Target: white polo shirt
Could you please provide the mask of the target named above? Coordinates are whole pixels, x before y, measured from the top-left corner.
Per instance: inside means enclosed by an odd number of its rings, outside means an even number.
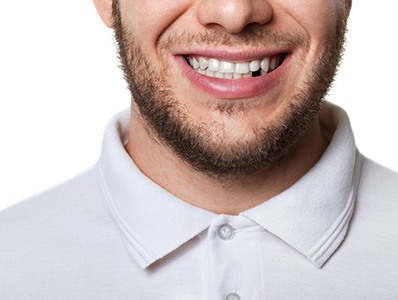
[[[366,159],[357,151],[348,118],[340,108],[330,106],[336,127],[331,143],[319,162],[293,186],[271,199],[236,216],[220,215],[192,206],[163,189],[141,173],[124,149],[129,125],[129,111],[122,112],[111,121],[105,132],[102,155],[95,166],[69,181],[7,209],[0,214],[0,299],[208,299],[212,300],[303,299],[398,299],[398,175]]]

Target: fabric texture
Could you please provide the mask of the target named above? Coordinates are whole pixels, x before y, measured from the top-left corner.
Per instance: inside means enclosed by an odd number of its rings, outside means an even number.
[[[328,109],[332,112],[333,138],[319,162],[291,187],[273,198],[236,216],[216,214],[193,206],[174,196],[143,175],[125,151],[129,122],[129,110],[119,113],[109,124],[105,131],[102,154],[97,164],[85,172],[62,184],[0,212],[0,299],[225,299],[229,294],[252,300],[263,299],[398,299],[398,233],[397,229],[398,199],[398,175],[363,157],[357,150],[348,117],[342,109],[328,103]]]

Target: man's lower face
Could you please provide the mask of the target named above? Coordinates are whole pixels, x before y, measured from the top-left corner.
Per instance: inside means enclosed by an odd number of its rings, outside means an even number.
[[[209,115],[216,113],[223,117],[204,121],[191,112],[188,103],[203,102],[203,99],[185,99],[177,93],[178,87],[172,84],[166,71],[158,71],[139,45],[131,31],[126,29],[122,23],[117,0],[114,5],[115,34],[124,73],[134,101],[143,119],[159,141],[173,150],[176,155],[198,170],[212,176],[223,177],[251,174],[277,163],[292,151],[300,137],[308,130],[319,110],[322,100],[333,80],[342,52],[346,27],[345,21],[341,21],[334,36],[327,38],[327,43],[316,64],[305,71],[305,79],[300,81],[290,92],[288,98],[284,99],[276,114],[262,124],[251,127],[250,115],[255,106],[261,108],[261,93],[257,96],[256,105],[249,101],[220,100],[206,108]],[[283,35],[273,32],[268,32],[258,28],[241,35],[241,40],[259,47],[265,43],[284,44],[294,47],[307,47],[304,37],[295,34]],[[198,36],[205,46],[213,44],[221,45],[230,43],[227,35],[223,36],[212,31],[205,35]],[[170,36],[159,48],[166,53],[168,45],[192,41],[195,35],[185,36]],[[262,62],[260,59],[260,69],[252,72],[250,76],[260,76],[273,71],[283,62],[284,56],[280,55],[275,63],[270,59],[271,69],[261,71]],[[200,58],[187,56],[185,64],[197,72],[202,72],[194,60],[199,62]],[[246,128],[241,130],[229,127],[229,122],[224,121],[240,118]],[[209,76],[215,76],[213,72]]]

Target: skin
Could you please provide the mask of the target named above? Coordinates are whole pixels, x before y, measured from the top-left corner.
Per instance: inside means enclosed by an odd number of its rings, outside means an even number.
[[[279,0],[184,0],[170,1],[148,0],[119,0],[121,22],[142,51],[154,74],[164,74],[167,85],[173,92],[176,105],[192,123],[201,124],[206,130],[208,147],[217,149],[226,159],[232,157],[238,141],[246,141],[254,145],[258,138],[257,132],[267,124],[281,127],[292,106],[296,105],[298,101],[295,96],[299,90],[308,89],[306,83],[315,73],[314,67],[330,45],[328,42],[340,23],[348,18],[351,2],[332,0],[305,0],[301,1]],[[327,147],[331,129],[326,125],[331,123],[328,110],[314,115],[303,133],[292,138],[285,150],[256,169],[224,174],[207,171],[199,168],[177,153],[169,144],[165,143],[146,119],[137,101],[133,101],[130,136],[126,149],[141,171],[158,184],[178,197],[194,205],[214,212],[233,215],[255,206],[271,198],[291,186],[317,162]],[[259,95],[236,99],[224,99],[197,87],[188,81],[174,57],[185,52],[194,53],[204,47],[230,55],[236,53],[250,53],[261,50],[276,51],[282,46],[271,42],[266,45],[243,38],[249,31],[260,30],[262,27],[281,34],[295,33],[303,42],[291,44],[289,50],[293,54],[291,60],[276,84]],[[94,0],[98,12],[105,24],[113,28],[112,2],[108,0]],[[187,39],[174,37],[190,35],[207,34],[208,40],[188,44]],[[317,95],[319,102],[324,95]],[[226,43],[227,37],[233,43]],[[226,37],[221,39],[215,36]]]

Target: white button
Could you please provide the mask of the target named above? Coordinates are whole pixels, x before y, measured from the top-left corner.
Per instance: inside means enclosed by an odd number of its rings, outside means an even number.
[[[238,294],[234,293],[231,293],[226,296],[226,300],[241,300],[240,296]]]
[[[218,229],[218,235],[220,239],[224,240],[228,240],[233,238],[234,234],[234,230],[235,230],[231,225],[227,224],[222,224]]]

